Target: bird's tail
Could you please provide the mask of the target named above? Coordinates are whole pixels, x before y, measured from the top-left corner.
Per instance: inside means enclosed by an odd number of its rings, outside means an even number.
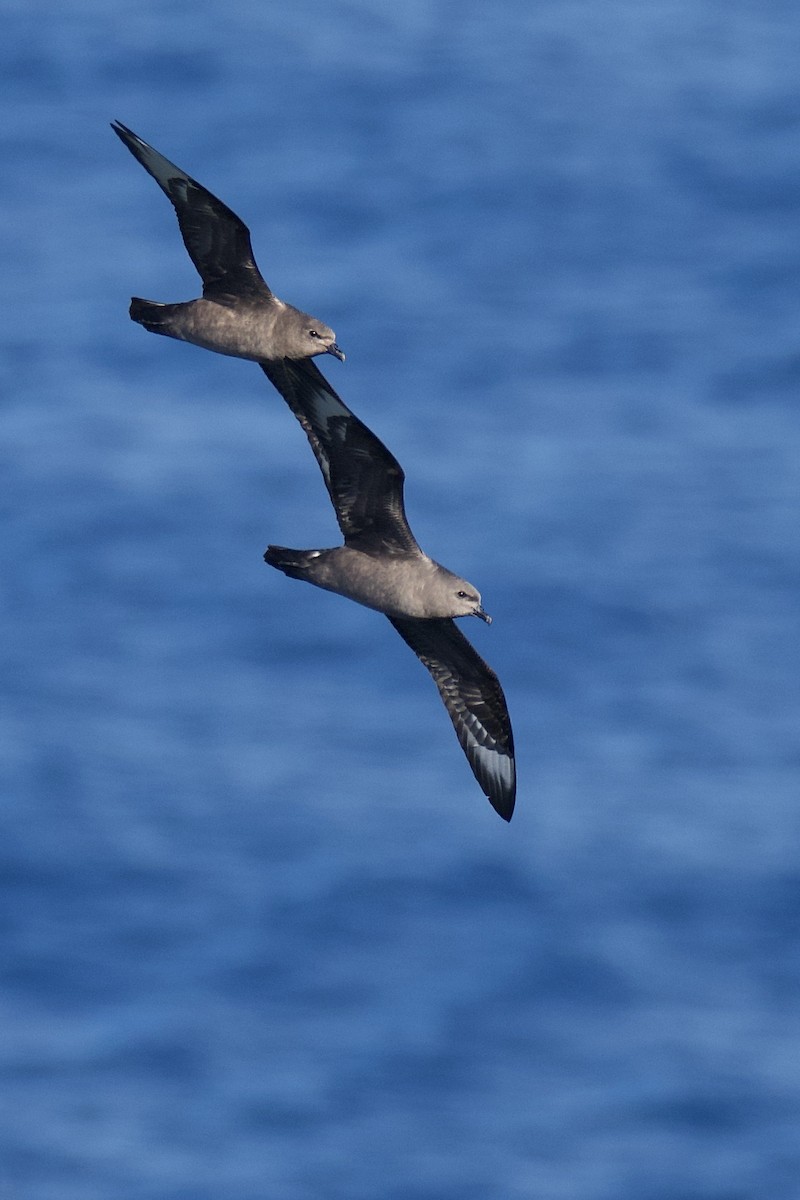
[[[308,577],[310,564],[321,556],[319,551],[297,550],[270,544],[264,554],[264,559],[266,563],[280,570],[289,577],[306,580]]]
[[[151,332],[174,336],[168,327],[170,317],[175,306],[146,300],[134,296],[130,303],[129,314],[132,320],[138,323]]]

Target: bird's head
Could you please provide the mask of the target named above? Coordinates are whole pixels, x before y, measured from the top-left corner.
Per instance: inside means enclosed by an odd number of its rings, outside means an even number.
[[[280,338],[286,347],[284,357],[297,360],[327,353],[333,355],[343,362],[346,356],[337,344],[334,331],[322,322],[298,310],[292,310],[287,304]]]
[[[456,588],[454,598],[455,604],[459,607],[452,616],[476,616],[488,624],[492,624],[492,618],[485,611],[482,606],[480,593],[473,587],[465,581],[459,581],[461,585]]]
[[[487,623],[491,624],[491,618],[483,609],[479,592],[472,584],[431,560],[430,564],[431,578],[426,588],[426,602],[428,609],[425,615],[433,617],[456,617],[476,616]]]

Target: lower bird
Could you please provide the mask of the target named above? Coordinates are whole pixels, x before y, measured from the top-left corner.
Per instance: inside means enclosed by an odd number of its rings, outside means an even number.
[[[255,262],[248,227],[219,199],[120,122],[113,122],[112,129],[163,190],[174,207],[186,249],[203,282],[203,298],[170,305],[134,297],[129,310],[132,319],[150,331],[195,344],[226,355],[254,360],[300,359],[328,352],[343,361],[345,356],[337,344],[335,334],[326,324],[277,298],[265,282]]]
[[[516,778],[513,736],[505,698],[497,677],[455,625],[453,618],[475,615],[490,624],[477,588],[428,557],[419,547],[406,520],[403,497],[404,473],[396,459],[377,437],[347,408],[311,360],[263,362],[261,367],[288,404],[304,430],[319,465],[344,538],[344,546],[328,549],[297,550],[270,544],[264,556],[267,563],[290,576],[340,594],[384,614],[432,675],[477,781],[499,815],[509,822],[515,806]]]

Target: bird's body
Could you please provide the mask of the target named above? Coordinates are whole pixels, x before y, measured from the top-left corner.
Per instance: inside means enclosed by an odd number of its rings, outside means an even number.
[[[273,355],[276,345],[284,352],[280,357],[299,358],[310,356],[305,331],[313,319],[279,300],[267,307],[257,301],[240,297],[235,304],[201,298],[189,302],[166,304],[132,298],[130,310],[132,319],[150,331],[188,342],[224,355],[258,361],[263,361]],[[304,317],[302,323],[298,323],[298,316]]]
[[[426,555],[417,544],[405,517],[403,494],[404,476],[401,466],[378,438],[347,408],[312,361],[260,364],[304,428],[321,470],[346,544],[330,549],[299,550],[270,545],[264,561],[288,575],[342,595],[384,614],[432,675],[472,770],[493,807],[506,820],[510,820],[515,804],[516,782],[513,736],[504,694],[494,671],[479,656],[452,619],[473,614],[490,623],[476,588]]]
[[[169,305],[134,297],[129,311],[132,319],[151,331],[227,355],[259,361],[306,358],[326,352],[344,360],[332,330],[324,323],[276,297],[262,277],[254,260],[248,228],[224,203],[118,121],[111,127],[163,190],[174,207],[186,248],[203,282],[203,298]]]
[[[298,550],[270,545],[264,559],[291,577],[300,578],[323,589],[343,595],[361,604],[390,616],[426,619],[474,615],[487,619],[480,605],[480,596],[471,585],[419,551],[415,554],[391,555],[373,554],[346,545],[338,547],[318,550]]]

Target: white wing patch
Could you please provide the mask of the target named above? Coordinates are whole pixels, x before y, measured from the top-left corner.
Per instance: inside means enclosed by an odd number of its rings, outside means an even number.
[[[335,439],[342,441],[343,422],[349,415],[340,404],[336,403],[332,397],[318,389],[314,389],[312,396],[315,421],[324,432],[325,438],[331,442]]]

